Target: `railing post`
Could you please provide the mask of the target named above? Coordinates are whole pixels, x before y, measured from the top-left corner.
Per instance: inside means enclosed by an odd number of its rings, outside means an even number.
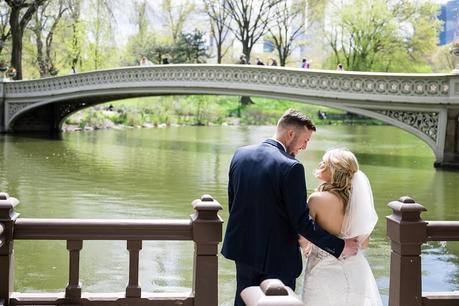
[[[262,282],[260,286],[254,286],[246,288],[241,292],[241,296],[244,302],[248,306],[262,306],[266,305],[287,306],[303,306],[303,303],[293,291],[292,289],[284,285],[280,280],[274,279],[267,279]]]
[[[9,305],[9,300],[14,284],[14,264],[13,231],[15,222],[19,215],[19,214],[14,211],[14,207],[20,202],[16,199],[10,196],[6,193],[0,193],[0,267],[0,300],[3,300],[4,306]]]
[[[139,253],[142,248],[142,240],[128,240],[127,243],[127,248],[129,252],[129,258],[130,256],[129,265],[129,280],[128,285],[126,289],[126,298],[141,298],[141,288],[139,282]]]
[[[218,211],[222,209],[221,205],[209,195],[203,195],[200,200],[196,200],[191,203],[196,212],[191,216],[193,231],[193,240],[195,243],[194,266],[193,284],[194,300],[194,306],[218,306],[218,266],[217,247],[222,238],[222,226],[223,220],[217,215]]]
[[[427,223],[421,219],[421,213],[426,210],[423,206],[417,203],[412,199],[408,197],[402,197],[397,201],[390,202],[388,205],[393,210],[393,214],[387,217],[387,232],[388,236],[391,240],[390,282],[389,289],[389,306],[417,306],[422,305],[422,290],[421,267],[421,245],[426,241],[427,227]]]
[[[6,132],[6,124],[5,119],[6,115],[5,86],[5,81],[4,72],[0,72],[0,134]]]
[[[65,294],[65,298],[66,298],[72,301],[77,301],[81,299],[81,285],[79,281],[79,255],[83,245],[83,240],[67,240],[67,249],[69,252],[69,282],[66,288]]]

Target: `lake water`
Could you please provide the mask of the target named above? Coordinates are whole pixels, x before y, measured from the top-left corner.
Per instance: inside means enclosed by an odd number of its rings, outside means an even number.
[[[223,127],[175,127],[159,129],[137,129],[66,133],[58,140],[0,135],[0,191],[6,192],[22,201],[17,210],[23,217],[46,218],[188,218],[193,212],[191,201],[207,193],[215,197],[225,209],[219,215],[227,221],[227,173],[230,160],[235,149],[240,146],[259,142],[273,135],[274,126],[241,127],[227,126]],[[429,210],[422,216],[427,220],[459,220],[459,172],[444,171],[433,169],[434,157],[428,146],[412,135],[391,126],[320,126],[307,150],[298,156],[305,166],[309,193],[318,185],[313,173],[325,150],[336,147],[345,147],[355,152],[362,170],[367,174],[372,184],[379,221],[374,233],[367,255],[385,303],[387,303],[390,249],[386,233],[386,216],[392,214],[386,203],[405,195],[411,196]],[[67,283],[68,271],[68,256],[64,241],[16,241],[15,246],[16,257],[15,274],[15,290],[23,292],[63,291]],[[143,290],[158,292],[190,290],[192,278],[193,242],[164,242],[144,242],[140,261],[140,281]],[[120,292],[125,290],[128,274],[128,255],[125,242],[85,242],[81,254],[80,274],[83,292]],[[423,248],[423,291],[459,290],[459,242],[427,243]],[[235,288],[233,263],[219,256],[219,305],[231,305]]]

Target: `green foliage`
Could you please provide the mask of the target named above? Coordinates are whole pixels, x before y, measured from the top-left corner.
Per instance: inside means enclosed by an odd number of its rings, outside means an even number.
[[[342,63],[346,70],[401,72],[414,72],[449,71],[455,67],[454,59],[450,56],[446,47],[437,48],[436,43],[440,23],[437,18],[439,6],[432,0],[403,1],[389,0],[352,0],[346,1],[296,0],[291,2],[292,8],[289,12],[281,10],[277,13],[287,13],[285,17],[286,22],[275,22],[270,28],[272,32],[279,26],[288,25],[287,21],[295,19],[294,12],[301,12],[299,18],[307,20],[305,27],[309,30],[312,23],[316,26],[325,20],[325,15],[330,16],[330,25],[326,27],[326,34],[309,43],[322,44],[321,40],[326,38],[333,50],[325,63],[314,62],[314,67],[320,66],[334,70],[338,62]],[[127,3],[119,0],[64,0],[68,7],[57,28],[53,30],[53,48],[51,56],[60,75],[70,73],[72,63],[78,72],[122,66],[137,65],[142,54],[158,65],[166,56],[173,63],[198,63],[205,62],[207,57],[202,32],[196,30],[190,33],[184,28],[191,15],[198,12],[192,0],[176,2],[169,0],[163,0],[156,3],[154,16],[149,15],[148,6],[153,3],[146,0],[136,0],[132,6],[135,14],[130,22],[137,28],[137,33],[128,38],[127,44],[114,33],[115,16],[113,12]],[[36,43],[29,28],[25,28],[23,40],[23,62],[24,78],[40,78],[37,60]],[[0,34],[6,34],[9,28],[8,21],[8,6],[4,3],[0,7],[4,20],[0,25]],[[11,38],[6,38],[5,45],[1,53],[8,65],[11,57]],[[239,57],[240,51],[230,49],[227,57],[222,59],[222,63],[234,63],[233,56]],[[269,14],[270,21],[275,21],[277,12],[271,8],[259,14]],[[58,1],[49,6],[49,16],[55,16]],[[297,46],[304,42],[297,37],[291,44]],[[228,21],[234,19],[228,10],[224,10]],[[225,44],[232,45],[232,37],[227,37]],[[230,1],[235,7],[239,7],[240,2]],[[218,6],[226,1],[211,2]],[[267,54],[255,54],[262,58],[266,58]],[[284,33],[282,38],[287,39],[289,33]],[[301,15],[307,5],[306,16]],[[288,47],[283,54],[292,50]],[[211,32],[209,23],[206,30]],[[295,28],[287,27],[287,30],[291,31]],[[151,22],[151,17],[158,18]]]
[[[289,108],[295,108],[307,115],[318,125],[331,124],[382,124],[378,121],[346,113],[342,111],[325,107],[305,104],[297,102],[259,98],[253,98],[255,103],[245,107],[242,111],[241,118],[236,118],[237,110],[239,106],[239,97],[233,96],[215,96],[196,95],[192,96],[174,96],[160,97],[138,98],[119,101],[110,105],[114,106],[112,111],[102,110],[101,105],[76,113],[66,120],[67,124],[78,125],[82,128],[89,126],[96,128],[109,127],[114,124],[136,127],[146,124],[157,126],[161,124],[196,125],[226,124],[261,125],[275,125],[279,117]],[[318,117],[319,112],[325,113],[328,118],[324,119]]]
[[[433,55],[432,58],[432,68],[434,72],[451,72],[458,64],[459,66],[459,59],[458,57],[451,54],[451,49],[453,46],[453,44],[449,44],[444,46],[439,47]]]
[[[174,45],[176,43],[180,33],[182,34],[185,23],[190,15],[195,9],[195,5],[193,1],[180,1],[180,3],[174,3],[173,5],[173,0],[162,0],[161,6],[163,13],[163,24],[167,29],[170,34],[171,41]]]
[[[157,44],[156,39],[152,32],[150,33],[140,34],[130,37],[126,46],[126,50],[125,55],[121,61],[121,66],[138,65],[140,60],[141,56],[145,56],[151,61],[155,61],[156,63],[160,63],[160,61],[157,61],[157,50],[156,52]]]
[[[336,16],[327,34],[328,39],[333,52],[334,63],[328,61],[329,68],[334,68],[338,62],[344,64],[346,70],[363,71],[386,71],[425,72],[429,71],[427,58],[435,50],[440,24],[437,18],[439,6],[430,1],[425,0],[419,1],[353,0],[342,6],[336,6],[332,16]]]
[[[203,37],[205,33],[196,29],[191,33],[180,33],[176,45],[173,60],[176,63],[205,63],[208,57],[206,43]]]
[[[85,110],[78,123],[79,123],[79,127],[83,129],[87,127],[92,127],[95,129],[101,129],[105,128],[109,125],[110,125],[109,121],[103,113],[93,108],[87,110]],[[67,119],[71,122],[73,120],[71,119]]]

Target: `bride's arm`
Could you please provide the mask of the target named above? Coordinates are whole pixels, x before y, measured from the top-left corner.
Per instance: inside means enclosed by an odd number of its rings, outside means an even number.
[[[312,249],[313,244],[308,240],[301,235],[298,235],[299,237],[298,241],[302,250],[303,253],[305,257],[308,257]]]

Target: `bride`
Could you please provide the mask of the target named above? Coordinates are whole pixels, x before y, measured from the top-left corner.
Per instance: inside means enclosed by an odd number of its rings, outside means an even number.
[[[375,212],[371,187],[365,174],[359,170],[357,159],[352,152],[342,149],[334,149],[325,153],[315,175],[323,182],[309,198],[308,203],[311,215],[320,226],[332,234],[344,239],[357,237],[360,245],[360,250],[368,247],[369,237],[377,221],[377,216]],[[306,306],[381,306],[382,301],[371,269],[361,250],[354,256],[337,259],[300,236],[300,244],[307,258],[307,262],[304,279],[303,301]]]

